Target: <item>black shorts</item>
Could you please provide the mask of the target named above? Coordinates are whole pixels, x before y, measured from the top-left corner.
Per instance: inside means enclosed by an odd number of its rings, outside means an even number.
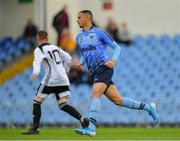
[[[55,94],[57,100],[58,100],[62,97],[67,96],[71,96],[71,95],[70,91],[69,86],[48,86],[40,84],[40,85],[37,90],[36,96],[40,97],[45,98],[50,94]]]
[[[113,73],[114,73],[113,69],[108,67],[104,65],[100,65],[102,66],[98,67],[92,75],[94,82],[95,83],[101,82],[106,84],[108,87],[112,84],[114,84],[112,80]]]

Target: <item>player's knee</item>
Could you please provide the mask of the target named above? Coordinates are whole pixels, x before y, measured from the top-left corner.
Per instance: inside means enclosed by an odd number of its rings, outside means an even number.
[[[101,97],[102,95],[102,93],[97,92],[92,94],[92,98]]]
[[[58,105],[61,110],[65,105],[66,105],[69,100],[69,96],[67,96],[60,98],[58,101]]]
[[[41,104],[44,100],[45,99],[37,96],[36,96],[33,101],[35,102],[33,103]]]
[[[119,100],[117,100],[113,102],[115,103],[113,104],[120,106],[120,104]]]
[[[122,99],[121,98],[117,98],[113,100],[114,104],[118,105],[119,107],[121,105],[122,101]]]
[[[33,102],[34,105],[41,105],[42,102],[40,101],[38,101],[34,99]]]

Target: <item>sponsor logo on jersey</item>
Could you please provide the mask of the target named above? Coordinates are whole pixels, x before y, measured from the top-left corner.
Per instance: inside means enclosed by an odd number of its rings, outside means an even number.
[[[83,54],[85,52],[96,50],[96,47],[92,45],[88,45],[87,47],[83,48],[82,49]]]

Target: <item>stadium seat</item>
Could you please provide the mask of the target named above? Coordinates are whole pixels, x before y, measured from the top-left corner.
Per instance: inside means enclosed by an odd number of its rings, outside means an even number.
[[[18,38],[18,39],[14,41],[11,37],[8,37],[4,38],[4,39],[0,41],[0,63],[2,63],[2,64],[7,61],[9,61],[15,57],[19,57],[17,56],[21,55],[22,51],[29,51],[31,46],[30,47],[30,43],[26,41],[26,40],[22,38]]]

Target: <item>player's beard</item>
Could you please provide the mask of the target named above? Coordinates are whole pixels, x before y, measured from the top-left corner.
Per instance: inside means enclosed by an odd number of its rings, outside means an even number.
[[[79,24],[78,24],[80,28],[84,28],[84,26]]]
[[[82,28],[83,28],[83,26],[79,24],[79,27]]]

